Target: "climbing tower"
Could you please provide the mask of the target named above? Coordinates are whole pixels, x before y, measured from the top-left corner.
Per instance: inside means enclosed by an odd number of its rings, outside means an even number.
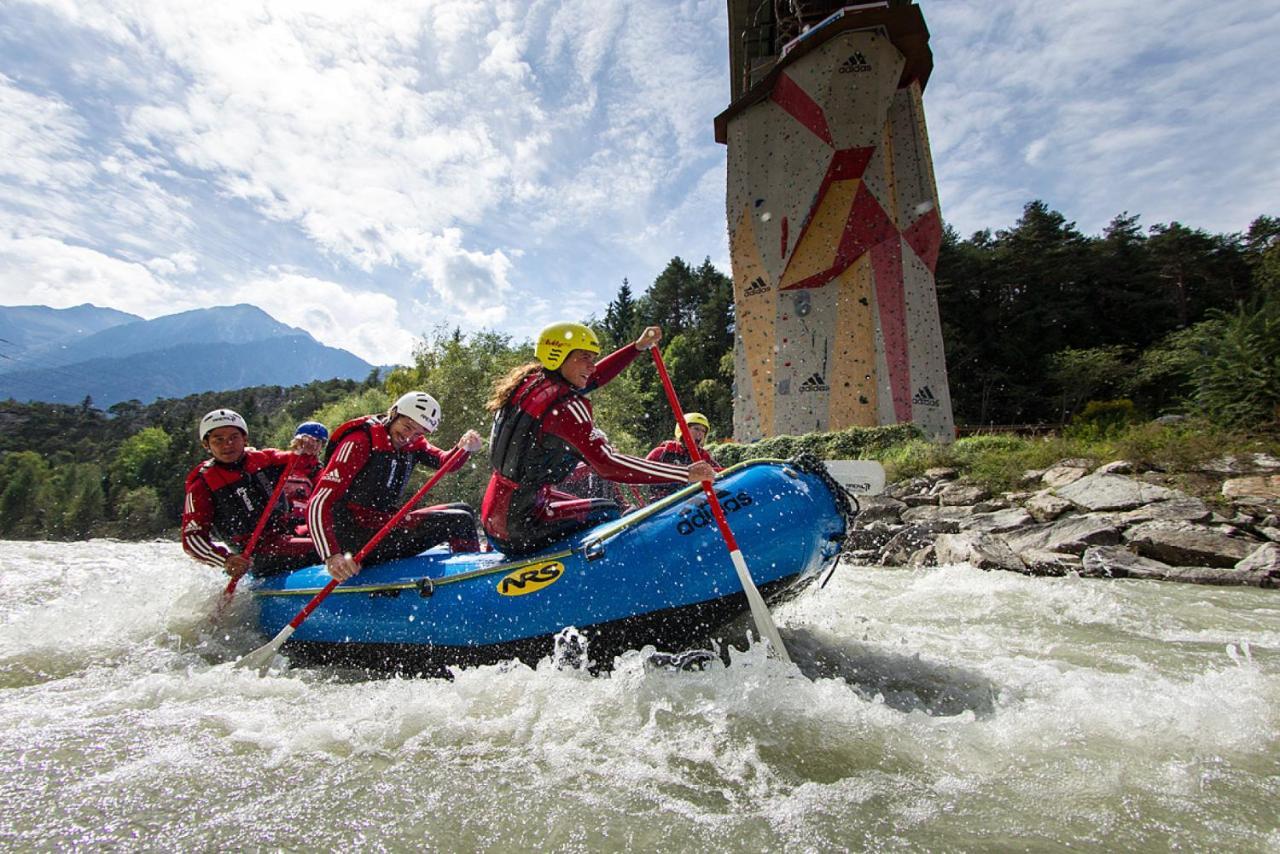
[[[932,66],[927,29],[917,4],[893,0],[852,6],[804,0],[729,0],[732,103],[715,121],[716,139],[728,146],[727,210],[736,307],[734,436],[748,441],[775,435],[912,422],[933,438],[951,440],[954,430],[934,281],[942,227],[921,96]]]

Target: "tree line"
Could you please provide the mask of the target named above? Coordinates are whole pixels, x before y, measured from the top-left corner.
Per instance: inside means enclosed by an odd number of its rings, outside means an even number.
[[[1063,423],[1098,409],[1133,420],[1174,412],[1203,413],[1224,426],[1245,429],[1275,426],[1280,397],[1280,219],[1260,216],[1245,234],[1214,235],[1176,223],[1142,228],[1136,215],[1118,215],[1100,236],[1085,236],[1061,214],[1036,201],[1009,229],[978,232],[966,240],[946,228],[938,265],[938,297],[957,424]],[[193,433],[199,417],[212,408],[229,407],[246,416],[254,446],[286,447],[298,421],[315,419],[333,428],[352,417],[382,411],[403,391],[424,388],[440,400],[445,418],[433,441],[447,448],[468,428],[487,433],[490,417],[484,405],[494,378],[533,359],[533,343],[489,330],[469,335],[443,325],[422,337],[412,363],[360,382],[333,380],[291,388],[262,387],[97,409],[88,398],[80,406],[0,402],[0,537],[74,539],[91,536],[144,537],[170,532],[181,514],[184,475],[205,456]],[[695,266],[677,257],[638,295],[626,278],[600,315],[582,319],[598,331],[606,351],[632,341],[647,324],[664,327],[663,355],[685,409],[704,412],[713,425],[713,440],[731,437],[734,323],[732,282],[707,259]],[[673,434],[673,419],[655,372],[642,362],[592,395],[600,425],[621,450],[641,454]],[[479,504],[488,478],[488,459],[482,451],[463,471],[440,482],[435,499]]]

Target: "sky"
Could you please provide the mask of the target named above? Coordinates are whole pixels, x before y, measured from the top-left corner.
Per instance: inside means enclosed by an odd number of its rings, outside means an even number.
[[[335,2],[0,0],[0,305],[100,305],[151,317],[202,307],[248,303],[376,365],[407,362],[417,341],[441,324],[529,338],[550,321],[601,316],[625,277],[640,294],[674,256],[730,271],[724,208],[726,150],[714,141],[713,118],[728,106],[728,33],[725,0],[380,0],[374,4]],[[1092,235],[1122,212],[1141,214],[1144,226],[1176,220],[1214,233],[1243,231],[1258,214],[1280,215],[1280,96],[1273,55],[1280,40],[1280,4],[1243,0],[921,0],[935,61],[924,102],[944,218],[962,234],[1013,226],[1026,202],[1040,198]]]

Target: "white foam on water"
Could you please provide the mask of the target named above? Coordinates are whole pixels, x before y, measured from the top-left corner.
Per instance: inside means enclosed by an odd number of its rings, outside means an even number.
[[[1275,645],[1274,592],[984,573],[965,566],[913,571],[841,567],[824,590],[813,589],[774,613],[796,665],[788,668],[756,645],[696,673],[653,669],[642,652],[628,653],[601,679],[547,660],[535,667],[513,664],[462,670],[452,680],[358,679],[338,670],[285,668],[261,677],[229,663],[258,644],[248,597],[241,597],[218,632],[205,628],[223,579],[185,559],[174,544],[84,544],[0,544],[0,614],[0,798],[12,806],[0,832],[11,846],[158,847],[403,847],[583,849],[986,848],[1066,845],[1260,849],[1275,841],[1274,813],[1280,768],[1280,661]]]

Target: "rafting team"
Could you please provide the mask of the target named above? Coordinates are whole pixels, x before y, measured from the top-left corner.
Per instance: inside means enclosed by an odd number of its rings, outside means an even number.
[[[432,506],[410,511],[359,564],[351,558],[389,522],[401,506],[412,469],[417,465],[454,472],[484,445],[476,430],[467,430],[451,450],[437,448],[426,437],[438,429],[442,415],[438,401],[425,391],[411,391],[398,398],[386,413],[360,417],[340,425],[331,436],[323,424],[311,421],[300,424],[288,451],[250,448],[246,420],[230,409],[217,409],[202,417],[197,431],[210,457],[188,474],[181,533],[184,550],[195,560],[221,568],[231,577],[272,575],[323,562],[333,579],[346,580],[368,565],[415,554],[443,543],[456,552],[481,550],[474,511],[465,502]],[[595,424],[589,393],[613,380],[643,352],[661,340],[660,327],[647,327],[637,340],[598,360],[602,348],[592,329],[565,321],[540,332],[533,361],[512,370],[494,384],[486,409],[494,413],[489,444],[492,469],[479,520],[493,547],[512,556],[530,553],[583,529],[620,516],[622,509],[616,483],[648,485],[655,499],[689,483],[713,480],[719,467],[703,450],[704,461],[693,462],[678,438],[658,445],[644,459],[618,452]],[[700,448],[711,427],[700,413],[686,413],[691,435]]]

